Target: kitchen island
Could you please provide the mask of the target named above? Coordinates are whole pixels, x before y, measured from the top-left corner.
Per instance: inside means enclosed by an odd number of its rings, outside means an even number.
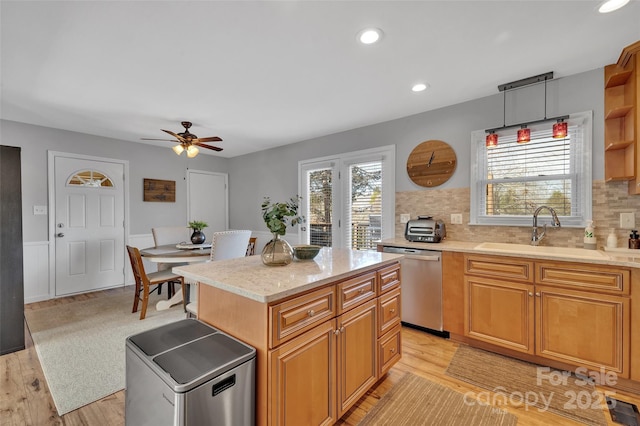
[[[198,283],[198,319],[230,334],[256,348],[256,423],[260,425],[301,424],[309,425],[334,423],[401,358],[400,326],[400,255],[375,252],[323,248],[313,261],[297,261],[285,267],[270,267],[263,265],[259,256],[255,256],[173,268],[174,272]]]

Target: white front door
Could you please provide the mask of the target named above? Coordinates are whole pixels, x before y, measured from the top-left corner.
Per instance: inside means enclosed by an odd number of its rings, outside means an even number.
[[[212,232],[220,231],[224,231],[228,229],[228,209],[227,205],[228,197],[227,187],[228,175],[223,173],[218,173],[203,171],[187,170],[188,196],[188,220],[191,221],[197,220],[206,222],[209,226],[203,230],[207,238],[207,242],[211,242],[210,236]]]
[[[124,218],[124,163],[101,161],[60,156],[54,156],[55,194],[55,295],[59,296],[124,285],[124,239],[125,235]]]

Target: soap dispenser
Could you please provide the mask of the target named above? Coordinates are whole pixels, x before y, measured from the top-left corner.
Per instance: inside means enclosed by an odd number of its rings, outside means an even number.
[[[632,233],[630,234],[629,243],[629,248],[632,249],[640,249],[640,237],[637,230],[632,230]]]
[[[611,228],[611,230],[607,238],[607,242],[606,247],[609,248],[617,248],[617,244],[618,244],[616,233],[614,228]]]
[[[596,238],[594,234],[594,230],[595,226],[592,221],[588,221],[587,227],[585,228],[584,233],[584,241],[583,239],[585,249],[591,249],[595,250],[597,248],[596,245]]]

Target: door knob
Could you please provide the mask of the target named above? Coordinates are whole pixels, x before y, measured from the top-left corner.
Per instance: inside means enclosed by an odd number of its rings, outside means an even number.
[[[64,233],[59,233],[58,232],[57,237],[64,237]]]

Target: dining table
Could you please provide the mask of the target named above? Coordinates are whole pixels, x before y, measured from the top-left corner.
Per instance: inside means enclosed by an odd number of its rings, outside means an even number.
[[[201,244],[197,245],[191,244],[182,243],[178,244],[170,244],[151,247],[139,250],[142,258],[158,264],[158,270],[164,270],[181,265],[208,261],[210,258],[211,248],[211,244]],[[183,299],[181,291],[177,291],[170,299],[156,302],[156,310],[165,310],[177,304],[182,303]],[[187,281],[184,281],[189,284],[194,284]]]

